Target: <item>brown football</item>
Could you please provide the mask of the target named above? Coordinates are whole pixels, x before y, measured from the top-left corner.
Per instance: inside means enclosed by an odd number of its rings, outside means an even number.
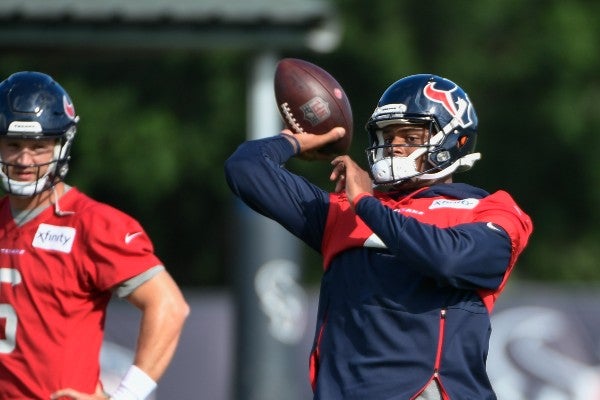
[[[287,128],[296,134],[303,133],[323,134],[335,127],[340,126],[345,128],[347,134],[342,138],[318,150],[320,154],[327,156],[333,156],[346,153],[351,145],[353,124],[351,105],[344,90],[334,77],[317,65],[304,60],[292,58],[284,58],[278,62],[275,73],[274,83],[275,95],[279,111]]]

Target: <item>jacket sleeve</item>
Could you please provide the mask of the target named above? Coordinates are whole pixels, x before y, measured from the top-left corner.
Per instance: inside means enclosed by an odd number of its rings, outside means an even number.
[[[389,251],[399,258],[399,265],[408,265],[433,278],[441,285],[449,285],[463,289],[498,289],[511,260],[511,241],[506,231],[497,224],[485,222],[464,223],[446,228],[441,228],[434,225],[420,222],[415,219],[398,213],[381,204],[376,198],[368,196],[361,199],[356,206],[356,212],[387,246]]]
[[[302,240],[315,250],[320,251],[322,238],[329,205],[328,193],[311,183],[302,177],[294,174],[285,168],[284,163],[294,155],[294,148],[288,139],[280,135],[274,137],[244,142],[237,149],[225,162],[225,174],[227,182],[233,193],[252,209],[265,216],[277,222],[294,235]]]

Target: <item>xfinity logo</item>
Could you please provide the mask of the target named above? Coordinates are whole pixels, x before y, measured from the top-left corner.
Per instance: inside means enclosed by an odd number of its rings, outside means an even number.
[[[478,205],[479,201],[478,199],[468,198],[466,199],[456,200],[438,199],[433,201],[429,208],[430,209],[446,208],[461,209],[473,209]]]
[[[53,250],[66,253],[70,253],[72,248],[76,232],[75,228],[69,227],[57,226],[46,224],[40,224],[33,240],[32,245],[35,247],[48,250]]]

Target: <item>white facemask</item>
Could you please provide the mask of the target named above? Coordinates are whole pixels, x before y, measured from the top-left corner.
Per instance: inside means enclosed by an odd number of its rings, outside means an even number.
[[[4,171],[4,168],[10,168],[10,166],[3,166],[0,170],[0,179],[4,190],[9,193],[20,196],[30,197],[50,188],[50,184],[51,178],[54,174],[56,169],[56,161],[61,151],[61,146],[58,142],[54,147],[53,154],[54,152],[53,161],[50,165],[47,172],[42,176],[36,180],[31,182],[26,182],[14,180],[9,178]]]
[[[395,156],[385,156],[385,148],[381,147],[376,150],[375,156],[371,166],[371,171],[376,185],[383,184],[394,184],[404,181],[432,181],[441,179],[446,177],[458,170],[465,170],[470,168],[481,157],[480,153],[467,154],[445,168],[433,173],[425,173],[417,170],[416,161],[426,153],[429,149],[433,148],[443,141],[446,135],[450,134],[451,130],[455,128],[457,121],[453,120],[432,137],[427,145],[416,149],[409,155],[405,157]],[[384,141],[381,131],[375,132],[378,138],[378,142],[383,145]],[[385,121],[382,125],[390,124],[391,121]]]

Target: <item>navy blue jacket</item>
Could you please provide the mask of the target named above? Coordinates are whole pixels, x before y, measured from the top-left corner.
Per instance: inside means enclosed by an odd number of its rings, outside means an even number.
[[[461,400],[496,399],[485,366],[491,329],[489,314],[532,230],[530,218],[521,211],[506,192],[499,191],[491,195],[480,189],[464,184],[439,184],[407,194],[378,193],[360,198],[353,212],[344,194],[329,193],[287,170],[283,164],[294,155],[294,148],[286,138],[278,136],[243,143],[227,161],[225,167],[227,181],[233,192],[254,210],[276,221],[315,250],[323,254],[324,261],[314,345],[310,360],[310,370],[315,399],[328,400],[401,400],[414,398],[435,378],[440,385],[445,398]]]

